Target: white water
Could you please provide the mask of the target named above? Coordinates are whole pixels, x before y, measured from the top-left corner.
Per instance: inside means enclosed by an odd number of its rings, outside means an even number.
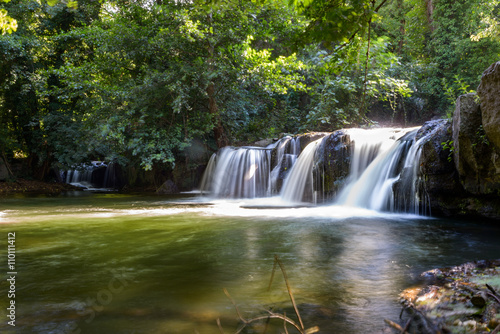
[[[398,179],[400,175],[395,174],[398,163],[401,156],[404,152],[404,144],[399,142],[395,142],[392,147],[378,154],[374,160],[370,163],[362,173],[355,171],[352,176],[351,182],[346,186],[339,196],[337,203],[343,205],[365,208],[379,211],[384,209],[394,207],[393,192],[392,186]]]
[[[281,139],[276,145],[276,166],[272,169],[270,177],[271,179],[271,190],[273,195],[279,192],[278,181],[281,173],[283,172],[282,169],[284,163],[290,166],[294,165],[300,153],[300,141],[296,138],[292,138],[288,136]],[[287,153],[287,148],[288,150],[291,153]]]
[[[293,166],[284,184],[280,195],[283,200],[287,202],[296,203],[302,202],[305,197],[314,198],[312,169],[313,165],[314,157],[317,148],[323,139],[323,138],[308,144],[299,157],[297,161]]]
[[[369,130],[357,129],[344,130],[350,135],[353,144],[353,150],[351,154],[351,165],[349,177],[345,187],[334,201],[337,211],[340,206],[374,211],[403,212],[417,214],[427,213],[425,207],[426,198],[421,190],[419,176],[419,163],[422,143],[428,138],[429,134],[416,142],[414,138],[418,128],[403,129],[382,128]],[[313,170],[315,152],[323,139],[310,143],[296,159],[298,139],[287,137],[276,143],[275,166],[271,172],[271,151],[275,146],[266,149],[256,148],[224,148],[212,157],[202,183],[202,193],[208,192],[211,197],[220,198],[256,198],[273,196],[276,192],[278,178],[285,169],[282,163],[293,165],[289,171],[277,200],[261,202],[264,206],[288,206],[303,203],[315,203],[316,194],[313,185]]]
[[[351,134],[353,140],[357,143],[361,143],[361,147],[356,143],[353,157],[350,180],[337,199],[337,204],[379,211],[406,212],[417,214],[425,212],[425,200],[419,190],[417,185],[419,181],[418,176],[421,146],[428,136],[421,138],[416,144],[414,138],[418,128],[402,130],[397,129],[376,133],[370,133],[370,135],[383,135],[383,140],[378,141],[379,149],[374,159],[366,165],[366,156],[360,155],[360,151],[373,153],[373,143],[377,142],[376,137],[357,137],[358,133]],[[395,191],[396,182],[399,182],[399,191]],[[409,135],[402,138],[405,134]]]
[[[245,198],[266,197],[270,195],[270,150],[261,148],[243,147],[239,148],[225,147],[220,150],[218,154],[212,157],[207,168],[201,187],[202,192],[218,198]]]

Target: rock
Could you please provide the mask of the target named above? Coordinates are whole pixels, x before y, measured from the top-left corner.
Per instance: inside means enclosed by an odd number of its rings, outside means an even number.
[[[279,193],[284,183],[284,181],[287,177],[290,171],[293,166],[293,161],[294,159],[292,155],[288,154],[283,154],[281,164],[280,164],[276,167],[279,168],[277,172],[278,173],[277,177],[273,186],[273,190],[275,193]]]
[[[471,298],[471,303],[475,306],[481,308],[482,308],[486,305],[487,299],[486,293],[485,293],[481,291],[481,292],[475,295]]]
[[[482,124],[487,137],[492,144],[498,149],[500,149],[500,62],[496,62],[483,72],[480,84],[477,90],[481,103]]]
[[[497,194],[491,193],[473,193],[464,189],[463,183],[459,179],[459,175],[456,169],[453,159],[449,159],[451,153],[442,143],[452,141],[452,131],[451,122],[444,120],[431,121],[424,124],[417,134],[417,138],[422,139],[422,150],[420,158],[420,178],[423,182],[424,191],[432,215],[476,218],[481,217],[492,219],[500,219],[500,201]],[[483,189],[489,189],[491,179],[481,180],[476,181],[483,184]],[[473,153],[476,158],[483,152],[478,149]],[[479,169],[478,173],[483,173],[481,163],[478,163]],[[476,186],[479,190],[481,187]]]
[[[308,144],[321,138],[329,134],[330,133],[320,132],[313,132],[311,133],[301,134],[297,136],[295,136],[299,139],[300,143],[300,152],[302,152]]]
[[[498,281],[500,274],[500,259],[496,260],[473,262],[450,268],[441,268],[421,274],[425,277],[425,286],[419,287],[416,296],[413,292],[414,288],[403,291],[400,296],[407,315],[403,317],[402,322],[410,325],[407,329],[408,333],[489,333],[497,326],[497,302],[495,298],[491,298],[486,286]],[[434,276],[432,272],[437,272],[440,276]]]
[[[459,209],[459,204],[460,200],[455,199],[464,197],[465,193],[458,180],[458,176],[455,169],[453,161],[449,160],[450,154],[449,150],[445,149],[441,143],[451,141],[451,123],[446,120],[438,120],[434,121],[426,122],[418,132],[416,138],[418,140],[422,140],[421,147],[420,166],[420,179],[423,180],[422,186],[427,197],[426,201],[430,208],[431,214],[436,214],[448,216],[454,215]]]
[[[491,194],[500,191],[500,156],[494,146],[490,144],[482,127],[482,116],[481,109],[477,103],[475,94],[468,94],[460,96],[457,100],[453,119],[452,142],[454,163],[459,175],[460,181],[465,190],[473,194]],[[500,122],[497,126],[500,127]]]
[[[325,201],[334,198],[345,183],[349,175],[351,162],[352,143],[349,135],[340,130],[329,135],[321,142],[315,154],[313,169],[314,191],[322,197],[317,199],[319,201]]]
[[[425,181],[426,192],[429,194],[451,195],[452,194],[462,193],[463,191],[457,179],[453,161],[449,160],[450,154],[449,149],[445,149],[442,143],[451,140],[451,123],[446,120],[439,120],[437,121],[431,121],[424,124],[417,134],[417,138],[423,138],[422,149],[420,160],[420,172]]]
[[[270,138],[266,139],[264,139],[256,142],[252,144],[252,146],[261,147],[266,147],[274,142],[274,140]]]
[[[167,180],[157,189],[156,193],[159,194],[163,195],[168,194],[175,194],[179,193],[179,191],[175,183],[171,180]]]

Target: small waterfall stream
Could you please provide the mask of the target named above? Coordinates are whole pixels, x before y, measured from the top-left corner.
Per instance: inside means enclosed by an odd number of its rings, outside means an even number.
[[[112,162],[107,164],[100,161],[93,161],[89,164],[84,164],[75,169],[71,169],[61,173],[61,177],[67,183],[87,190],[98,191],[109,191],[116,190],[123,186],[120,175],[120,168],[118,164]]]
[[[313,180],[313,176],[312,171],[315,152],[318,146],[323,139],[319,139],[309,144],[308,144],[299,157],[297,161],[293,166],[284,184],[280,195],[282,199],[288,202],[294,203],[303,202],[304,197],[314,199]]]
[[[406,136],[404,132],[397,134],[403,138],[398,138],[390,133],[377,141],[371,140],[359,140],[354,137],[355,145],[355,152],[358,151],[354,156],[353,167],[351,170],[350,180],[337,199],[337,204],[365,208],[380,211],[394,211],[394,194],[393,185],[400,179],[401,167],[401,162],[406,156],[413,143],[417,130],[412,130]],[[367,164],[368,158],[373,158]],[[408,180],[409,183],[415,180]]]
[[[201,188],[201,193],[208,193],[212,196],[219,198],[246,198],[265,197],[270,196],[271,189],[270,170],[270,149],[253,147],[242,147],[238,148],[230,147],[224,147],[216,154],[212,156],[207,167],[207,171],[204,176],[202,181]]]

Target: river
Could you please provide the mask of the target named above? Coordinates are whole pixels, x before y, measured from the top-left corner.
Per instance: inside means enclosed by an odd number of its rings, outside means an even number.
[[[58,196],[13,196],[0,199],[0,228],[3,277],[7,277],[7,234],[15,232],[15,298],[7,297],[8,285],[2,280],[0,332],[7,333],[219,333],[217,318],[226,333],[234,333],[239,325],[235,308],[222,289],[227,289],[244,317],[251,318],[270,309],[294,317],[283,276],[278,270],[269,291],[268,286],[273,269],[274,255],[278,256],[286,269],[289,283],[306,327],[318,326],[321,333],[382,333],[385,327],[383,318],[397,320],[401,309],[398,294],[404,289],[421,282],[420,273],[438,267],[451,266],[479,259],[500,258],[500,228],[488,223],[457,221],[400,214],[386,214],[373,211],[336,206],[284,208],[261,207],[273,200],[207,200],[191,194],[169,197],[104,193],[74,192]],[[8,325],[8,300],[15,300],[16,328]],[[283,331],[282,321],[272,321],[268,334]],[[246,333],[262,333],[263,329],[257,324]]]

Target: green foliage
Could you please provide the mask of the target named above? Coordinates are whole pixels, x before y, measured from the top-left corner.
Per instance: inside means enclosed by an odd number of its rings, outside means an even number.
[[[453,159],[453,156],[455,149],[453,140],[450,140],[446,141],[441,143],[441,144],[444,150],[448,150],[449,152],[447,159],[450,163]]]
[[[310,58],[310,63],[315,83],[315,89],[310,106],[309,112],[302,130],[322,129],[329,132],[342,127],[369,123],[364,114],[359,110],[364,89],[363,75],[364,71],[363,65],[366,60],[366,43],[359,41],[359,45],[354,45],[339,52],[329,54],[324,51],[320,51]],[[401,99],[410,97],[409,81],[405,76],[401,66],[401,59],[389,50],[391,45],[384,36],[372,41],[371,52],[372,64],[369,69],[367,75],[368,84],[367,93],[370,105],[380,102],[387,102],[390,108],[389,113],[393,115]]]
[[[489,146],[491,144],[490,143],[487,136],[485,131],[482,125],[481,124],[475,134],[475,137],[474,142],[471,146],[475,148],[478,145],[482,146],[483,145]]]
[[[455,103],[457,99],[460,95],[471,93],[475,93],[475,90],[467,90],[470,86],[464,82],[464,80],[455,74],[453,84],[448,84],[446,78],[442,78],[442,84],[444,91],[444,93],[450,104],[446,115],[449,120],[453,117],[453,113],[455,109]]]
[[[230,142],[248,142],[285,133],[319,130],[331,131],[344,127],[386,123],[420,124],[431,117],[449,115],[458,95],[470,92],[478,85],[481,72],[500,57],[500,41],[497,34],[499,1],[471,0],[428,2],[416,0],[356,1],[294,0],[220,1],[214,0],[178,1],[119,0],[87,1],[48,1],[0,0],[0,26],[4,34],[0,39],[0,148],[10,158],[23,155],[35,172],[43,164],[57,163],[68,166],[94,159],[139,165],[146,169],[171,167],[185,155],[185,151],[193,141],[201,141],[213,150],[222,132]],[[486,144],[487,138],[480,132],[476,142]],[[452,143],[446,143],[451,154]]]

